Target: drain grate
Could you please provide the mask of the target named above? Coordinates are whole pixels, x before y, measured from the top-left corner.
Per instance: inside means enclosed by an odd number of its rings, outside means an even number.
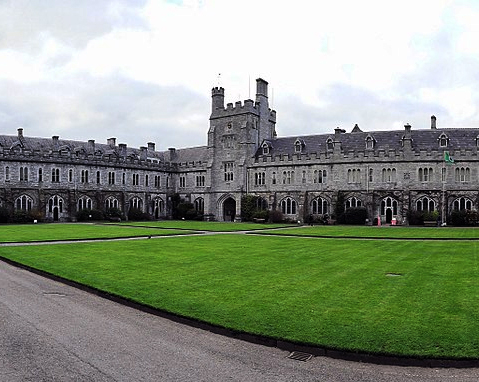
[[[297,360],[305,362],[311,359],[313,356],[312,354],[296,351],[294,351],[290,353],[290,354],[287,358],[295,360]]]

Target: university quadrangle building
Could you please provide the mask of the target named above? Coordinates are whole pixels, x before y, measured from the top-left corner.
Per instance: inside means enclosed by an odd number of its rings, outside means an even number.
[[[438,211],[446,216],[455,210],[477,210],[479,187],[478,161],[479,128],[436,128],[436,117],[432,116],[429,128],[416,130],[406,123],[403,130],[363,132],[356,124],[350,132],[337,128],[327,134],[281,137],[276,134],[276,112],[270,109],[268,101],[268,82],[257,78],[256,99],[224,104],[224,90],[221,86],[212,88],[212,106],[206,146],[157,151],[153,142],[144,147],[132,148],[111,138],[103,145],[92,140],[84,141],[63,140],[58,137],[40,138],[25,136],[22,128],[18,128],[17,135],[0,135],[0,206],[9,210],[38,211],[49,221],[72,221],[81,209],[120,209],[126,216],[130,208],[139,209],[157,219],[170,217],[172,196],[177,194],[207,216],[219,221],[241,221],[241,198],[250,193],[260,198],[261,204],[271,210],[280,210],[286,218],[297,221],[333,214],[337,203],[344,203],[344,207],[365,207],[371,219],[379,217],[384,224],[393,221],[407,223],[408,211]],[[454,164],[445,164],[445,153],[454,158]]]

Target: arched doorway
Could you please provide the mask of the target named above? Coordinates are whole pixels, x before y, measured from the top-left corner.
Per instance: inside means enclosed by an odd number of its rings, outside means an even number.
[[[394,199],[390,197],[385,197],[381,202],[381,218],[384,219],[386,224],[392,223],[391,222],[393,218],[397,218],[398,212],[398,202]]]
[[[236,209],[236,203],[234,199],[230,197],[223,202],[223,220],[226,221],[234,221],[235,217]]]

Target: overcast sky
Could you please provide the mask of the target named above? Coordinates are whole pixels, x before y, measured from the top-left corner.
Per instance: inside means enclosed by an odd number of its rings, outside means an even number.
[[[234,102],[255,97],[255,79],[261,77],[269,82],[269,102],[277,112],[277,131],[279,136],[296,136],[331,132],[338,126],[350,132],[356,122],[365,131],[401,129],[406,122],[414,129],[430,128],[430,115],[436,115],[438,127],[479,127],[479,1],[411,0],[394,1],[380,0],[330,0],[324,1],[234,0],[0,0],[0,134],[15,135],[17,127],[23,127],[25,136],[50,137],[57,134],[64,139],[89,140],[105,143],[110,136],[133,147],[145,146],[147,142],[156,142],[157,150],[205,145],[210,115],[211,88],[219,84],[225,88],[225,102]]]

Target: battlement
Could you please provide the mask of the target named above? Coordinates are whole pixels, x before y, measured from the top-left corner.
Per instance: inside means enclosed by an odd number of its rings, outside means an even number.
[[[235,104],[231,103],[227,103],[226,108],[218,108],[213,111],[210,119],[217,118],[222,118],[222,117],[238,115],[248,113],[252,113],[258,116],[260,111],[257,103],[250,99],[247,99],[242,102],[240,101],[235,102]]]

